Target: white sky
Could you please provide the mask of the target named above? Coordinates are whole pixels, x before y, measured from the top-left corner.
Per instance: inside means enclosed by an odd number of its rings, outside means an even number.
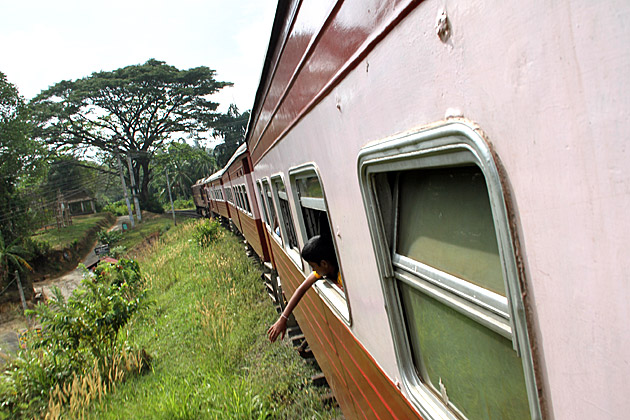
[[[236,103],[241,112],[252,108],[270,36],[277,0],[20,0],[0,0],[0,69],[27,100],[61,80],[73,80],[87,76],[96,71],[108,71],[134,64],[142,64],[152,57],[182,70],[204,65],[217,71],[216,80],[234,82],[234,87],[224,89],[212,98],[221,104],[220,110],[225,111],[230,103]]]

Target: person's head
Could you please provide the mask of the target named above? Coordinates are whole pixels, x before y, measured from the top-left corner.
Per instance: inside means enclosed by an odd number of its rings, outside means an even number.
[[[338,265],[334,248],[332,241],[321,236],[317,235],[309,239],[304,246],[301,253],[302,258],[307,261],[318,274],[328,277],[337,275],[338,269]]]

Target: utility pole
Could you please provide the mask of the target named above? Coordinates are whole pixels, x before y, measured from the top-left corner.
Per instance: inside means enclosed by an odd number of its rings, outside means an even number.
[[[141,222],[142,218],[141,215],[141,211],[139,203],[137,191],[137,187],[133,170],[130,154],[127,154],[127,160],[129,169],[129,173],[131,182],[131,189],[134,200],[138,222]]]
[[[172,198],[170,184],[168,173],[168,170],[166,170],[166,176],[168,192],[169,198],[171,205],[174,223],[175,227],[177,225],[173,201]]]
[[[133,214],[131,207],[131,206],[127,192],[127,188],[125,182],[122,167],[122,165],[119,153],[117,152],[116,154],[119,171],[122,185],[122,187],[128,210],[131,227],[134,228],[135,226]]]

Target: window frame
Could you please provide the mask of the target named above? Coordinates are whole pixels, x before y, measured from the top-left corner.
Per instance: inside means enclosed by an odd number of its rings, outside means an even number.
[[[262,209],[261,210],[261,217],[264,224],[268,226],[270,225],[269,220],[268,210],[264,199],[264,194],[263,192],[264,190],[262,186],[262,179],[257,179],[255,185],[255,189],[258,196],[259,201],[260,199]]]
[[[517,355],[521,358],[530,412],[533,419],[541,418],[541,413],[521,287],[517,258],[504,191],[504,185],[491,150],[477,126],[458,120],[406,133],[363,147],[358,156],[358,172],[363,199],[385,300],[397,359],[403,384],[420,412],[429,419],[444,418],[454,419],[458,418],[422,381],[416,371],[406,327],[405,316],[398,292],[398,282],[403,282],[471,318],[477,322],[511,340]],[[380,174],[397,174],[406,170],[452,167],[475,164],[484,176],[490,203],[504,279],[506,298],[500,300],[495,293],[469,283],[464,285],[454,276],[450,276],[437,269],[404,257],[392,256],[391,242],[396,244],[397,203],[393,204],[387,217],[388,223],[395,222],[390,231],[395,236],[389,238],[382,215],[383,208],[378,198],[376,176]],[[405,277],[405,272],[413,273],[414,269],[424,280],[418,282],[418,275]],[[470,312],[481,308],[476,314]]]
[[[293,217],[294,211],[292,204],[291,206],[292,197],[288,192],[288,186],[284,179],[284,175],[281,173],[270,176],[270,184],[273,198],[276,210],[281,210],[280,204],[280,193],[276,185],[276,181],[279,181],[283,183],[285,191],[281,193],[285,194],[289,212],[290,221],[293,225],[296,235],[297,248],[292,248],[288,240],[288,234],[286,228],[286,222],[282,213],[282,211],[278,211],[276,215],[277,216],[280,227],[282,239],[282,246],[287,254],[300,270],[303,270],[304,266],[300,254],[300,243],[299,243],[297,231]]]
[[[244,201],[245,209],[244,207],[244,212],[251,217],[253,217],[253,214],[251,206],[248,191],[247,193],[247,188],[246,184],[242,184],[243,197]]]
[[[328,209],[325,192],[318,167],[312,162],[290,168],[288,172],[293,200],[296,205],[296,211],[298,222],[298,233],[304,245],[308,239],[306,226],[301,208],[302,206],[316,210],[325,212],[331,232],[332,241],[334,246],[340,273],[342,278],[344,278],[341,261],[339,256],[338,247],[333,232],[333,227]],[[318,294],[331,309],[346,325],[351,326],[352,322],[350,307],[348,297],[347,285],[345,281],[343,290],[334,282],[327,279],[315,283],[313,287]],[[308,175],[315,176],[319,183],[322,193],[322,198],[306,197],[300,197],[298,192],[297,181],[303,178],[309,178]],[[306,276],[311,272],[310,267],[306,261],[303,261],[304,268],[303,272]]]
[[[269,177],[265,177],[261,179],[261,183],[263,187],[263,192],[265,200],[265,203],[268,207],[269,215],[270,217],[268,227],[271,236],[281,247],[283,246],[282,237],[275,232],[274,227],[272,223],[277,221],[279,226],[280,224],[278,217],[277,209],[273,200],[273,191],[271,181]],[[273,221],[271,217],[271,216],[273,216]]]

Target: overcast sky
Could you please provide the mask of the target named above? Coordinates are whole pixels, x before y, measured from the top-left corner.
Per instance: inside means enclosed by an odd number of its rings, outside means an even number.
[[[73,80],[87,76],[96,71],[109,71],[129,65],[140,64],[153,57],[181,69],[206,66],[217,71],[216,80],[233,82],[235,86],[224,90],[213,98],[222,104],[220,109],[225,110],[230,103],[236,103],[241,112],[252,108],[270,36],[277,0],[74,0],[0,0],[0,69],[27,100],[60,80]]]

